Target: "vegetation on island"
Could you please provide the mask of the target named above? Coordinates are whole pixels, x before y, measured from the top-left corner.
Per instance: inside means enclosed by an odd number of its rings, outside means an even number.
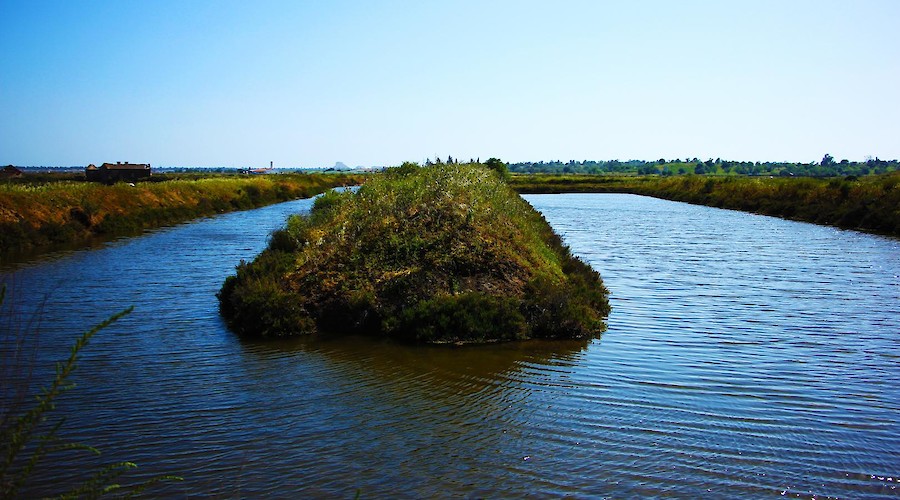
[[[291,216],[284,228],[272,234],[269,245],[253,262],[241,262],[219,291],[220,310],[232,329],[242,335],[260,337],[345,333],[368,334],[416,342],[453,343],[504,341],[537,338],[591,338],[603,331],[609,310],[608,293],[598,273],[572,254],[541,216],[507,185],[505,164],[493,158],[485,163],[437,163],[421,166],[410,162],[373,176],[357,191],[332,191],[318,198],[309,214]]]
[[[360,183],[363,176],[337,174],[295,175],[230,176],[206,176],[183,179],[163,176],[163,181],[108,185],[72,180],[57,180],[52,176],[32,176],[0,183],[0,257],[52,248],[57,245],[69,245],[87,242],[93,238],[136,234],[145,229],[158,227],[218,213],[257,207],[281,201],[313,196],[333,187]]]
[[[604,176],[582,175],[514,175],[510,184],[521,193],[591,192],[600,193],[608,192],[637,194],[690,203],[745,211],[851,229],[857,229],[891,235],[900,236],[900,171],[884,174],[841,178],[714,176]]]

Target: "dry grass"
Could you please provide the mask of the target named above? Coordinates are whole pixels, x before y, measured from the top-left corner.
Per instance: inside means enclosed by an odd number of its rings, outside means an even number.
[[[122,183],[110,186],[93,183],[70,181],[51,182],[33,185],[8,183],[0,184],[0,255],[29,251],[50,245],[75,243],[100,235],[121,235],[212,214],[256,207],[280,201],[311,196],[335,186],[360,183],[363,177],[347,175],[270,175],[250,177],[224,176],[198,179],[140,183],[133,186]]]

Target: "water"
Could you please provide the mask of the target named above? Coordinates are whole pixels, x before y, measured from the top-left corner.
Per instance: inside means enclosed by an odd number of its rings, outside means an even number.
[[[579,256],[597,268],[612,291],[609,330],[592,342],[526,343],[464,348],[407,346],[359,338],[324,341],[244,342],[229,332],[218,315],[215,293],[239,260],[253,258],[289,213],[309,209],[310,201],[297,201],[208,219],[19,267],[6,276],[19,325],[40,309],[38,368],[33,377],[43,385],[52,361],[64,358],[75,334],[132,304],[135,312],[98,334],[86,350],[75,377],[78,386],[61,400],[58,412],[67,415],[64,436],[102,449],[101,458],[70,454],[64,463],[37,472],[30,495],[49,493],[86,465],[132,459],[142,467],[126,476],[138,479],[168,472],[184,476],[186,481],[152,489],[153,496],[270,497],[463,497],[620,497],[652,496],[897,498],[900,480],[900,244],[898,240],[741,213],[625,195],[526,195]],[[9,329],[8,310],[0,327]]]

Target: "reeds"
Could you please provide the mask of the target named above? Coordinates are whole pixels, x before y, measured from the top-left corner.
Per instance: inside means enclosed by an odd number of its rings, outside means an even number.
[[[672,177],[648,176],[542,175],[515,175],[511,184],[520,192],[529,193],[589,192],[610,192],[639,194],[703,205],[739,210],[833,226],[900,236],[900,171],[887,174],[827,179],[800,177],[714,177],[693,175]]]
[[[480,164],[451,163],[419,167],[410,163],[370,179],[358,192],[330,193],[319,198],[309,216],[292,216],[284,229],[273,234],[269,248],[252,263],[241,263],[235,276],[228,279],[219,295],[222,313],[238,333],[255,336],[271,336],[353,332],[389,336],[419,342],[481,342],[535,338],[585,338],[599,334],[608,310],[607,293],[597,272],[571,255],[543,218],[502,180],[503,173]]]
[[[281,201],[312,196],[332,187],[362,182],[362,175],[288,175],[247,176],[224,176],[187,180],[171,180],[160,182],[144,182],[133,185],[121,183],[110,186],[86,182],[64,181],[36,184],[0,183],[0,256],[31,251],[55,245],[83,242],[97,236],[113,236],[135,234],[143,230],[219,213],[256,207]]]

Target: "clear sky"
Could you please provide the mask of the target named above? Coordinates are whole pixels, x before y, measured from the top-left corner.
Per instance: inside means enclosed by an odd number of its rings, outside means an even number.
[[[0,0],[0,164],[65,166],[112,161],[148,162],[156,166],[244,166],[331,167],[337,160],[350,165],[389,165],[451,155],[459,159],[498,157],[506,161],[707,158],[760,161],[819,161],[826,152],[838,159],[900,159],[900,0],[716,0],[528,1],[524,0],[396,1],[146,0],[78,1]]]

